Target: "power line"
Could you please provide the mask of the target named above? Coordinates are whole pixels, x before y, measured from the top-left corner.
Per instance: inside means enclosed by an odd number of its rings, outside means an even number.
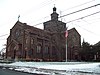
[[[45,1],[41,3],[40,2],[40,6],[36,8],[37,11],[37,8],[39,9],[45,6],[50,4],[55,1],[57,0],[51,0],[47,1],[48,0]],[[42,24],[44,22],[34,25],[35,26]],[[9,34],[5,34],[3,35],[0,36],[1,37],[8,35]],[[18,21],[19,19],[20,14],[18,17]],[[43,18],[45,18],[49,17],[47,16],[45,17]],[[5,39],[0,39],[0,40],[4,40]],[[40,20],[40,19],[39,18],[39,20]]]
[[[34,7],[34,11],[40,10],[39,9],[44,7],[45,6],[49,5],[54,2],[58,0],[48,0],[47,2],[47,0],[43,2],[36,6],[39,6],[35,8]],[[40,19],[35,21],[35,22],[48,17],[47,15],[46,17],[44,17]],[[30,23],[34,23],[32,22],[34,21],[30,22]],[[27,14],[29,14],[28,12]],[[38,25],[37,23],[36,25]],[[25,16],[26,16],[26,15],[25,14]],[[40,24],[40,23],[39,22],[39,24]]]
[[[87,9],[98,6],[99,5],[100,5],[100,4],[98,4],[91,6],[77,11],[71,13],[58,17],[59,18],[60,18],[73,14]],[[94,15],[98,13],[100,13],[100,11],[96,12],[92,14],[85,16],[82,17],[71,21],[65,22],[68,23],[81,19]],[[42,22],[40,23],[39,23],[33,26],[36,26],[44,23]],[[9,34],[4,34],[6,35],[1,35],[0,37],[2,37],[7,35]]]
[[[34,25],[35,26],[42,24],[44,23],[42,22]]]
[[[33,8],[28,10],[27,12],[26,10],[26,14],[24,13],[25,16],[29,14],[30,12],[36,11],[44,7],[45,6],[46,6],[54,2],[55,1],[57,0],[47,0],[43,2],[42,2]],[[32,10],[33,11],[31,11],[31,10]]]
[[[90,24],[90,23],[83,19],[81,19],[82,21],[88,24]]]
[[[53,0],[49,1],[45,1],[41,3],[39,7],[38,7],[35,9],[39,8],[38,9],[43,7],[49,4],[51,4],[51,3],[56,1],[57,0]],[[92,0],[87,2],[86,2],[82,4],[69,8],[70,9],[84,5],[94,1],[96,0]],[[39,24],[41,24],[40,22]],[[38,25],[37,23],[36,25]],[[67,8],[67,10],[68,10],[68,9]],[[45,17],[44,16],[44,18],[45,18]]]
[[[88,8],[81,9],[77,11],[71,13],[58,17],[59,18],[60,18],[70,15],[74,14],[81,11],[89,9],[93,7],[95,7],[99,5],[100,5],[100,3],[92,6],[86,7]],[[71,21],[65,22],[68,23],[69,23],[77,20],[91,16],[95,14],[100,13],[100,11],[97,12],[86,16],[84,16],[82,17]],[[42,22],[40,23],[39,23],[33,26],[36,26],[44,23]]]
[[[76,19],[66,22],[67,23],[68,23],[81,19],[94,15],[100,13],[100,11],[94,13],[81,17]]]
[[[49,16],[45,16],[47,17],[42,17],[42,18],[35,21],[29,22],[31,23],[35,22],[46,19],[47,18],[49,18]],[[39,25],[41,23],[34,25],[35,26]]]
[[[100,5],[100,3],[92,6],[86,7],[88,8],[81,9],[77,11],[72,12],[59,17],[59,18],[64,17],[69,15],[74,14],[81,11],[89,9],[97,6]]]
[[[1,35],[0,37],[3,37],[9,34],[3,34],[5,35]]]
[[[67,10],[73,9],[74,8],[79,7],[92,2],[96,0],[92,0],[87,2],[86,2],[76,6],[71,7],[61,12],[63,12]]]
[[[95,1],[93,0],[86,2],[82,4],[78,5],[74,7],[71,7],[73,8],[81,6],[89,3]],[[92,8],[92,5],[91,7],[84,8],[84,11],[86,9]],[[38,23],[40,24],[36,24],[35,26],[42,24],[43,23]],[[65,16],[65,15],[61,16],[58,18],[61,18]],[[93,6],[99,6],[97,5],[99,4],[95,5]],[[82,11],[83,9],[79,10]],[[76,12],[71,12],[73,13],[77,12],[75,11]],[[77,13],[79,11],[78,9]],[[68,15],[67,13],[66,17]],[[69,15],[71,14],[70,12]],[[55,1],[56,1],[57,0],[55,0]],[[71,9],[72,8],[70,8],[70,9]],[[45,18],[45,17],[44,16],[44,18]]]
[[[83,27],[76,24],[73,24],[79,27],[88,32],[97,36],[100,36],[100,35],[97,34],[91,31],[84,28]]]
[[[86,18],[87,17],[100,13],[100,11],[94,13],[81,17],[76,19],[66,22],[67,24],[71,22],[75,21]],[[45,22],[41,22],[39,23],[32,26],[36,26],[44,23]]]
[[[8,40],[6,39],[0,39],[1,40]]]

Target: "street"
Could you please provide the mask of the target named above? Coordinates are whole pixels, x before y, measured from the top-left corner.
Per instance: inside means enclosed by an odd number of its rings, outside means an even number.
[[[6,69],[4,69],[0,68],[0,75],[44,75],[42,74],[32,74],[19,72]]]

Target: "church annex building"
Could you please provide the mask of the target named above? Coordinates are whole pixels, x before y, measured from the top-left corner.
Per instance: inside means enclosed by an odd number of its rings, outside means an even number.
[[[66,27],[66,23],[63,22],[58,20],[59,13],[58,15],[56,12],[56,7],[53,8],[53,13],[51,15],[51,20],[48,21],[43,23],[44,27],[44,29],[40,29],[26,24],[27,23],[23,23],[19,21],[16,22],[14,26],[10,29],[10,34],[7,39],[6,56],[7,59],[10,60],[17,60],[34,61],[65,61],[66,59],[66,54],[67,56],[67,60],[78,60],[80,59],[79,54],[79,53],[81,46],[81,37],[77,30],[74,28],[73,28],[69,30],[68,29],[67,46],[67,52],[66,49],[66,39],[65,35]]]

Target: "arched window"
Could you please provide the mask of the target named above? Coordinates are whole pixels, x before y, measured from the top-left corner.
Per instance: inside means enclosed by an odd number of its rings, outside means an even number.
[[[41,45],[37,45],[37,51],[35,52],[40,53],[41,53],[41,49],[42,49]]]
[[[26,38],[25,41],[26,45],[28,42],[28,38]]]
[[[47,54],[49,53],[49,48],[50,47],[46,46],[45,47],[44,53]]]
[[[35,44],[34,43],[34,39],[32,37],[31,39],[31,45]]]

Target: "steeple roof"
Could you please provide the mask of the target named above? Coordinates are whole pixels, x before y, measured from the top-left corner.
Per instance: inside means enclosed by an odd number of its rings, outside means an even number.
[[[53,12],[56,12],[56,7],[54,7],[53,10]]]
[[[58,14],[56,12],[57,8],[56,10],[56,7],[53,8],[53,13],[51,15],[51,20],[53,20],[57,21],[58,19]]]

